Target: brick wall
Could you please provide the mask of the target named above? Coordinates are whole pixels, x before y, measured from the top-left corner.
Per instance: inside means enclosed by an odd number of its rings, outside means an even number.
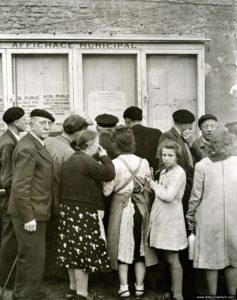
[[[236,46],[237,40],[236,28],[237,0],[138,0],[43,0],[35,0],[27,1],[21,0],[1,1],[0,3],[0,34],[26,34],[30,33],[81,34],[98,35],[135,34],[194,35],[201,35],[211,39],[206,45],[206,111],[214,113],[223,121],[237,120],[237,98],[229,93],[232,86],[237,83],[237,50]]]

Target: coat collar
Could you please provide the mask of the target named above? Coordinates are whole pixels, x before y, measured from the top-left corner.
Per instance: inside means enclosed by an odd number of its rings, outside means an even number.
[[[52,164],[53,164],[53,160],[51,155],[50,154],[45,148],[32,134],[28,133],[27,133],[26,137],[32,141],[35,145],[39,154],[46,159]]]
[[[18,141],[13,133],[8,129],[6,130],[6,134],[10,136],[17,145]]]

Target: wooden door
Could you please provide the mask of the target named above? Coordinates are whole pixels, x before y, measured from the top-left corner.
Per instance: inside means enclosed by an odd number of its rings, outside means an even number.
[[[54,116],[56,120],[53,126],[53,131],[60,131],[62,128],[62,123],[67,115],[68,116],[70,110],[69,95],[69,84],[68,59],[67,55],[57,54],[18,54],[13,56],[13,88],[17,105],[22,107],[28,115],[32,109],[41,108],[50,111]]]
[[[172,113],[178,109],[188,109],[196,115],[197,109],[197,59],[195,55],[159,55],[154,54],[150,55],[147,55],[147,82],[148,104],[148,122],[150,126],[161,129],[163,132],[169,130],[173,124]]]
[[[120,123],[124,123],[122,116],[125,109],[129,106],[137,104],[136,63],[136,55],[100,54],[85,54],[83,57],[83,88],[84,108],[89,115],[93,120],[98,114],[109,113],[116,115],[120,119]]]

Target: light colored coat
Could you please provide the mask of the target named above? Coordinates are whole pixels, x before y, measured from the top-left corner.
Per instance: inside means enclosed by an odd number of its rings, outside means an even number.
[[[228,266],[237,267],[237,178],[236,174],[237,166],[237,157],[234,156],[224,160],[216,162],[212,162],[209,158],[205,158],[195,165],[195,171],[194,182],[188,210],[187,218],[190,231],[195,227],[196,234],[194,260],[193,264],[195,268],[214,269],[221,269]]]
[[[176,251],[185,249],[188,245],[186,233],[184,216],[182,202],[182,198],[184,193],[186,182],[186,177],[184,169],[178,165],[174,168],[167,172],[163,170],[160,177],[159,183],[155,190],[155,200],[152,206],[150,218],[150,244],[151,246],[159,249]]]

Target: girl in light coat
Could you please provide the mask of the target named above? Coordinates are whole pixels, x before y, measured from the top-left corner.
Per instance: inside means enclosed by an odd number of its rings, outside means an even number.
[[[160,151],[160,156],[166,168],[161,173],[159,183],[148,178],[151,187],[155,193],[155,200],[152,206],[150,220],[150,246],[158,249],[162,249],[165,257],[168,262],[170,269],[172,281],[172,285],[171,289],[176,300],[183,300],[182,291],[182,286],[183,272],[181,264],[179,260],[179,250],[185,249],[188,245],[186,233],[182,202],[182,198],[184,193],[186,182],[186,174],[182,167],[177,164],[177,160],[181,153],[180,145],[173,141],[167,140],[161,144]]]

